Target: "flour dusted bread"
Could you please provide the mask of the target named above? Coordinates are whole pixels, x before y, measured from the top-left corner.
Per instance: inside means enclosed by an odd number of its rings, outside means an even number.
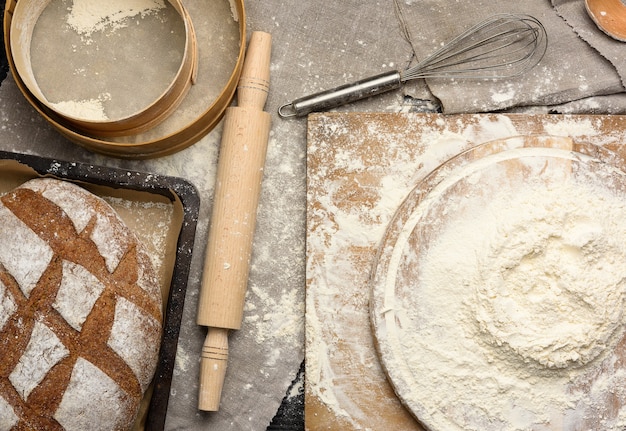
[[[158,358],[162,318],[160,286],[148,255],[136,238],[107,203],[76,185],[53,179],[34,179],[0,198],[0,352],[0,430],[123,430],[132,427],[142,397],[152,378]]]

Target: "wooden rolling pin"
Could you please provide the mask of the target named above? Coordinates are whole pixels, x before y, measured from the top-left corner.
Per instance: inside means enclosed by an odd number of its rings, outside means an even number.
[[[238,106],[230,107],[226,110],[218,164],[214,200],[200,296],[197,323],[208,328],[201,356],[200,385],[198,406],[201,411],[218,411],[226,371],[228,355],[228,332],[241,327],[257,211],[270,128],[270,115],[263,111],[269,88],[269,70],[271,47],[271,35],[261,32],[254,32],[251,36],[237,91]]]

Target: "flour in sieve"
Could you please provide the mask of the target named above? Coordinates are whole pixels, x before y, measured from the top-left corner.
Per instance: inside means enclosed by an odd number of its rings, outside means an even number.
[[[72,100],[59,102],[50,104],[58,111],[61,112],[70,117],[81,119],[98,120],[102,121],[109,120],[102,102],[108,99],[104,94],[98,99],[92,99],[77,101]]]
[[[397,310],[396,316],[402,320],[401,348],[408,370],[418,378],[410,390],[409,403],[419,405],[433,429],[455,429],[488,431],[577,429],[595,409],[602,411],[606,395],[617,396],[623,373],[611,355],[624,333],[624,306],[626,281],[626,203],[620,193],[606,186],[608,179],[603,177],[581,182],[556,181],[546,186],[544,177],[541,181],[528,180],[523,187],[512,188],[503,184],[488,193],[488,198],[469,202],[463,194],[445,202],[451,216],[420,259],[420,272],[411,309]],[[602,419],[603,430],[622,430],[625,422],[624,412],[615,411]],[[605,375],[613,382],[603,387],[599,375]],[[589,384],[588,390],[577,389],[583,380]]]
[[[144,16],[148,14],[153,13],[165,7],[164,0],[73,0],[67,19],[68,25],[80,34],[88,36],[94,32],[103,30],[107,28],[119,28],[128,25],[128,19],[138,16]]]

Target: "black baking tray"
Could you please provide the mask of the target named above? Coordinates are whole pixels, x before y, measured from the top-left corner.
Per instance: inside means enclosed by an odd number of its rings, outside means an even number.
[[[146,430],[163,430],[165,422],[185,298],[199,212],[200,200],[197,190],[193,184],[181,178],[61,160],[32,155],[0,151],[0,160],[12,160],[30,169],[40,176],[48,176],[79,183],[143,192],[162,196],[173,202],[177,199],[182,205],[183,217],[178,238],[170,288],[164,316],[164,327],[159,356],[159,360],[153,381],[154,390],[150,400],[145,426]]]

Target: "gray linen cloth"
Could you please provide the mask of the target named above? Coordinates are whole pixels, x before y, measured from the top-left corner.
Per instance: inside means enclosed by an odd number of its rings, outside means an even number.
[[[443,113],[481,112],[507,110],[513,108],[540,106],[555,112],[569,112],[590,113],[597,112],[626,113],[626,99],[623,94],[626,71],[626,44],[611,39],[600,30],[587,15],[583,0],[531,0],[522,2],[502,1],[461,2],[453,1],[425,0],[417,2],[402,2],[396,3],[401,10],[412,38],[412,45],[418,59],[426,57],[440,44],[446,42],[467,28],[495,13],[518,13],[531,15],[540,20],[548,32],[548,48],[546,54],[538,66],[519,78],[496,80],[465,80],[429,79],[427,83],[432,94],[440,101]],[[406,90],[410,96],[411,92],[410,84]]]

